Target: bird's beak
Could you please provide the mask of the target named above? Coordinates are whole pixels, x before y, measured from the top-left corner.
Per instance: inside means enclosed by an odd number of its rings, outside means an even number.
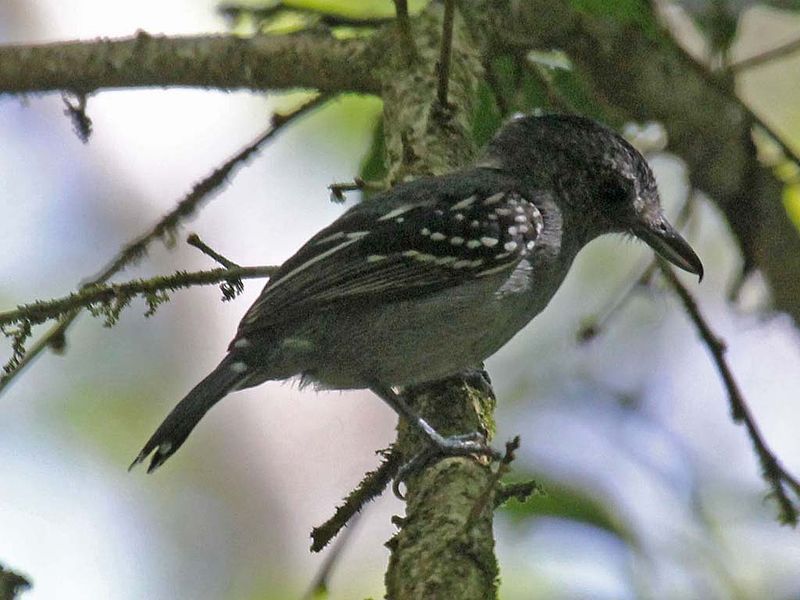
[[[681,269],[696,275],[702,280],[703,274],[703,267],[702,262],[688,243],[662,215],[642,223],[633,229],[634,234],[650,246],[661,256]]]

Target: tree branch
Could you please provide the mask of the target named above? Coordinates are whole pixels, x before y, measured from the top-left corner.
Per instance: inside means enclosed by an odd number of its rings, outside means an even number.
[[[282,36],[258,36],[245,39],[230,35],[216,35],[177,37],[155,36],[139,31],[135,36],[129,38],[66,42],[34,46],[0,46],[0,93],[23,93],[67,90],[83,94],[111,88],[172,87],[203,87],[229,90],[238,89],[254,90],[304,88],[333,92],[350,91],[372,93],[380,89],[373,68],[379,54],[376,48],[382,40],[358,38],[339,40],[324,34],[306,33]]]
[[[448,105],[448,90],[450,75],[451,54],[455,9],[455,0],[445,0],[444,5],[443,27],[440,46],[440,56],[437,65],[438,76],[437,97],[439,104],[443,109],[447,109]]]
[[[795,52],[800,51],[800,37],[789,42],[759,54],[743,59],[731,64],[726,69],[737,74],[749,69],[762,65],[786,56]]]
[[[0,313],[0,327],[25,321],[33,325],[39,324],[83,308],[90,308],[96,305],[111,306],[126,304],[135,296],[153,297],[161,300],[163,296],[156,296],[161,292],[172,291],[197,285],[215,284],[240,279],[267,278],[275,272],[277,267],[272,266],[221,268],[205,271],[190,272],[179,271],[171,275],[129,281],[124,283],[105,285],[96,284],[82,287],[80,291],[72,293],[64,297],[46,301],[36,301],[29,304],[21,305],[15,310]]]
[[[728,395],[732,415],[735,422],[743,423],[752,442],[760,463],[763,475],[772,489],[772,495],[779,504],[781,522],[795,526],[798,520],[798,508],[786,492],[785,487],[789,488],[797,500],[800,500],[800,482],[787,472],[766,444],[742,393],[725,358],[726,347],[724,343],[712,330],[700,311],[696,301],[663,259],[658,259],[658,267],[668,283],[680,299],[687,313],[712,356]]]
[[[314,528],[311,533],[312,543],[311,552],[319,552],[357,515],[366,504],[382,494],[401,466],[402,457],[393,447],[386,451],[382,451],[383,461],[378,468],[366,474],[356,489],[349,494],[342,505],[337,507],[333,516],[320,526]]]
[[[386,579],[386,595],[393,600],[449,598],[484,600],[496,597],[498,567],[494,556],[493,515],[491,508],[482,511],[467,533],[465,528],[474,507],[484,495],[492,474],[487,465],[470,457],[452,457],[437,461],[406,480],[406,516],[397,520],[401,530],[387,543],[391,553]],[[431,174],[441,174],[463,167],[473,159],[476,151],[471,126],[482,68],[479,46],[466,30],[460,15],[455,15],[452,42],[452,56],[448,90],[448,110],[442,111],[437,96],[438,75],[435,66],[440,54],[444,15],[440,5],[433,3],[411,23],[420,61],[405,65],[399,52],[391,53],[383,74],[384,126],[388,180],[396,182]],[[406,395],[421,416],[445,435],[477,431],[494,432],[494,397],[487,385],[472,385],[461,376],[406,391]],[[417,453],[425,444],[401,420],[396,447],[406,460]],[[475,3],[477,10],[488,10],[485,3]]]

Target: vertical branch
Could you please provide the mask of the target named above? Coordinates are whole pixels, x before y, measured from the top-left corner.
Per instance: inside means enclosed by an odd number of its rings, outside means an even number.
[[[781,523],[795,526],[798,521],[798,508],[787,493],[786,487],[794,494],[796,499],[800,499],[800,481],[786,471],[767,445],[725,358],[726,347],[724,343],[713,331],[701,313],[696,301],[686,287],[682,284],[673,271],[663,260],[659,258],[658,265],[667,282],[682,302],[685,310],[712,356],[714,362],[727,392],[732,415],[735,422],[744,424],[759,460],[763,475],[771,488],[771,496],[779,503]]]
[[[488,466],[470,457],[443,458],[406,480],[406,515],[398,521],[400,529],[388,543],[391,554],[386,576],[386,597],[395,600],[437,599],[484,600],[495,598],[498,569],[494,551],[492,498],[481,504],[492,476]],[[405,66],[395,57],[383,72],[384,128],[390,181],[396,182],[431,174],[440,174],[463,167],[474,158],[476,151],[469,122],[474,110],[482,67],[478,45],[453,12],[446,16],[439,3],[432,3],[415,21],[415,32],[420,61]],[[406,391],[417,412],[444,435],[477,431],[494,432],[494,397],[487,383],[461,377],[454,378]],[[395,447],[407,460],[422,448],[419,437],[401,422]],[[448,61],[444,69],[433,67],[445,52]],[[442,95],[447,103],[447,112],[440,110]],[[445,19],[453,21],[445,28]]]
[[[395,5],[397,26],[401,37],[406,58],[410,61],[416,56],[416,47],[412,33],[407,0],[394,0]]]
[[[438,75],[437,98],[439,105],[443,108],[447,108],[448,104],[448,90],[450,75],[450,65],[451,61],[454,20],[455,4],[454,0],[445,0],[445,3],[440,50],[440,55],[438,63]]]

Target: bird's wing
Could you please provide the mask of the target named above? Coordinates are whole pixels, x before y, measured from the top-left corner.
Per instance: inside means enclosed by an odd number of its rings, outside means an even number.
[[[543,224],[542,215],[533,203],[518,192],[512,190],[485,192],[475,188],[456,194],[443,192],[432,186],[417,185],[412,194],[385,195],[356,206],[310,240],[278,270],[243,318],[236,337],[231,344],[255,331],[268,329],[279,323],[302,317],[336,302],[357,301],[359,306],[423,296],[466,281],[513,269],[521,259],[532,251]]]

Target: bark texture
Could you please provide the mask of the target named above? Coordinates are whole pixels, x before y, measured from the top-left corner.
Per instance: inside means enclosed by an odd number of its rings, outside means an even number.
[[[394,600],[428,599],[433,600],[485,600],[496,597],[498,568],[494,553],[492,499],[480,504],[487,494],[492,495],[489,468],[485,463],[471,458],[449,458],[439,461],[406,482],[407,507],[398,532],[388,544],[391,556],[385,580],[387,598]],[[409,53],[402,46],[404,38],[397,34],[397,45],[383,72],[384,130],[390,179],[393,183],[425,175],[445,173],[463,166],[474,158],[475,152],[471,124],[482,69],[476,40],[470,37],[461,19],[455,20],[447,106],[442,106],[437,99],[438,69],[443,14],[440,6],[433,6],[412,22],[415,52]],[[449,435],[477,431],[494,432],[494,397],[488,386],[471,386],[463,377],[409,390],[417,411],[442,434]],[[398,447],[405,457],[411,457],[424,447],[416,434],[400,423]]]

